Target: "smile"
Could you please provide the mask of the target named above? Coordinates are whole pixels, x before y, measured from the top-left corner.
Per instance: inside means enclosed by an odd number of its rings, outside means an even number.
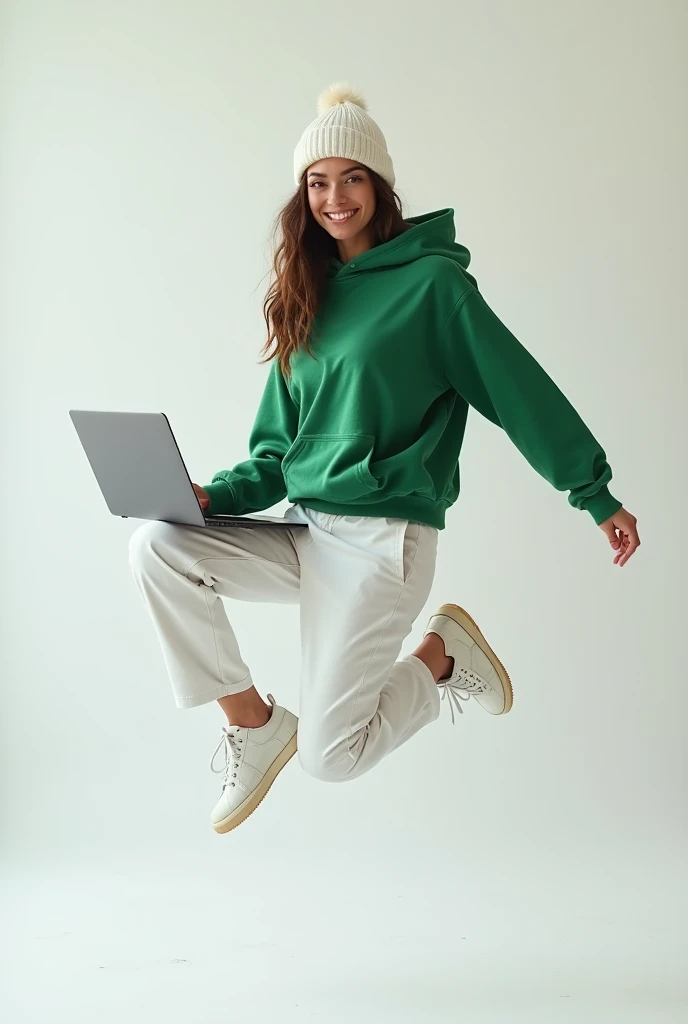
[[[338,222],[344,221],[350,219],[358,210],[351,210],[346,212],[338,213],[325,213],[326,217],[333,221]]]

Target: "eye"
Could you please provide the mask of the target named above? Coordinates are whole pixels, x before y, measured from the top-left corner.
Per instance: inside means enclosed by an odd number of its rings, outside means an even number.
[[[356,175],[351,175],[346,181],[352,181],[359,182],[363,181],[363,177]],[[317,180],[311,183],[309,187],[312,188],[316,185],[325,184],[321,181]]]

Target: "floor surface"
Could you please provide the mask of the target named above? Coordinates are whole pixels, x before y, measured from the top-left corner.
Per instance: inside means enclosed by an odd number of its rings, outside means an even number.
[[[684,1023],[688,1018],[686,987],[685,884],[667,868],[657,871],[619,864],[612,875],[592,863],[574,869],[557,861],[548,870],[524,857],[476,859],[472,871],[456,862],[376,861],[371,851],[356,864],[339,862],[332,850],[306,864],[291,852],[279,860],[269,855],[233,876],[231,837],[215,837],[197,860],[179,851],[164,862],[104,863],[98,872],[67,864],[49,874],[25,868],[9,872],[4,993],[9,1006],[5,1024],[131,1024],[239,1021],[290,1024],[307,1021],[389,1024],[465,1021],[469,1024]]]

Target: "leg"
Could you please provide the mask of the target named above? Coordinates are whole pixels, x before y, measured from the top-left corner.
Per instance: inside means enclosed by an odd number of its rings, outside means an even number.
[[[135,580],[152,617],[179,707],[192,707],[217,699],[229,719],[211,760],[211,768],[224,776],[222,794],[211,814],[211,824],[221,834],[236,828],[259,805],[278,774],[297,750],[297,718],[268,695],[271,704],[265,705],[254,689],[249,670],[241,658],[236,638],[228,622],[221,596],[250,601],[298,602],[300,586],[299,551],[309,545],[308,530],[261,529],[212,530],[149,521],[132,535],[130,546],[130,561]],[[289,509],[285,518],[302,519],[297,509]],[[224,764],[215,769],[216,755],[222,750]]]
[[[312,544],[303,552],[301,586],[302,666],[299,734],[299,756],[305,770],[322,780],[337,781],[358,777],[439,714],[440,696],[431,670],[413,654],[397,662],[403,640],[426,603],[434,575],[438,530],[421,524],[386,518],[330,516],[306,510],[311,522]]]
[[[299,600],[300,567],[297,546],[307,542],[306,531],[229,529],[221,531],[154,521],[145,523],[132,535],[130,543],[130,563],[135,580],[153,620],[178,707],[186,708],[254,692],[251,675],[241,656],[235,635],[228,621],[221,596],[247,601],[295,603]]]
[[[413,652],[415,657],[422,661],[432,673],[436,682],[449,677],[453,671],[454,659],[445,655],[445,646],[441,637],[434,633],[428,633],[424,638],[418,648]]]

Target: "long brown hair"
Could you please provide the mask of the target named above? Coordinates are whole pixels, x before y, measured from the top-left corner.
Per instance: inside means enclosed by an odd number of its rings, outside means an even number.
[[[307,175],[304,174],[299,186],[291,198],[275,218],[273,233],[276,247],[273,262],[274,279],[262,306],[269,336],[260,353],[266,353],[263,363],[277,357],[284,376],[290,376],[289,358],[302,347],[312,355],[308,340],[312,324],[325,289],[328,265],[332,256],[339,257],[336,241],[315,219],[310,209],[307,192]],[[401,199],[381,176],[367,167],[376,192],[376,210],[370,222],[373,246],[380,245],[411,227],[403,220]],[[281,232],[281,240],[277,245],[277,234]]]

